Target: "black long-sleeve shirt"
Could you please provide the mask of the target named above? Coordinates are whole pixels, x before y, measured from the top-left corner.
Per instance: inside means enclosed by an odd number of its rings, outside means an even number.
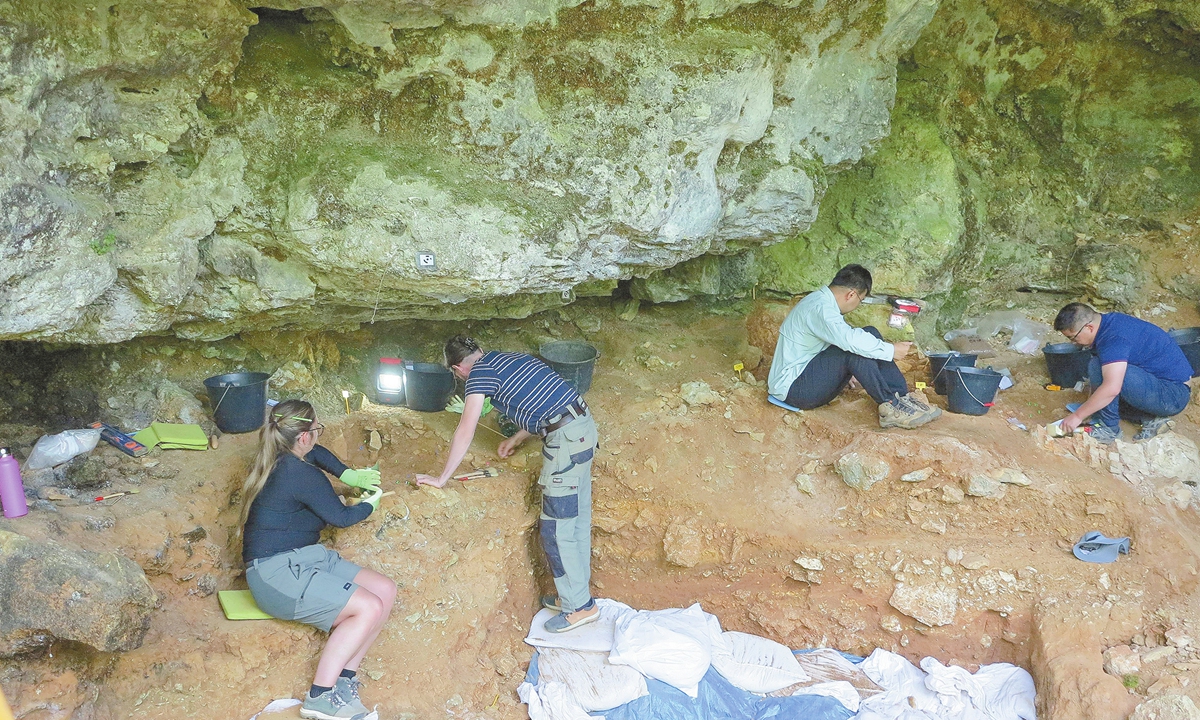
[[[373,507],[366,502],[351,506],[344,505],[321,470],[338,477],[348,468],[334,454],[322,446],[316,445],[303,460],[288,452],[280,457],[250,509],[243,532],[243,559],[245,563],[317,543],[324,526],[348,527],[371,515]]]

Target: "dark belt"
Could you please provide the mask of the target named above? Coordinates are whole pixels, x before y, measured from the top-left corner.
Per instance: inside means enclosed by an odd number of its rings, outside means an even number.
[[[588,412],[588,408],[585,402],[580,398],[563,409],[557,420],[550,423],[539,431],[539,435],[544,437],[550,433],[562,428]]]

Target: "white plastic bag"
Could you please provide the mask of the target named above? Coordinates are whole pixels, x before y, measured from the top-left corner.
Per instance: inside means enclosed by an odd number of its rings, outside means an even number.
[[[621,618],[617,623],[609,662],[615,665],[628,665],[644,675],[674,686],[692,698],[698,696],[698,684],[710,666],[712,644],[720,641],[721,630],[718,619],[703,611],[698,603],[686,609],[671,609],[656,611],[640,611]]]
[[[78,455],[93,450],[98,443],[101,433],[101,429],[80,429],[65,431],[56,435],[44,435],[38,440],[25,465],[28,470],[52,467],[65,462]]]
[[[763,637],[737,632],[724,632],[720,643],[713,643],[711,666],[735,686],[750,692],[762,694],[774,692],[794,684],[809,681],[810,677],[800,666],[793,653],[786,646]]]

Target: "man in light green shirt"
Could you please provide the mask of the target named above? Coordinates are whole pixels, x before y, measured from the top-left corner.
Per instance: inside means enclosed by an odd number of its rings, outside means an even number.
[[[790,312],[781,327],[768,380],[769,393],[775,398],[802,410],[824,406],[837,396],[853,377],[879,406],[880,427],[916,428],[933,420],[942,414],[940,409],[931,407],[909,393],[907,382],[894,362],[911,350],[912,342],[886,343],[874,327],[859,329],[850,326],[842,316],[854,310],[871,291],[872,279],[869,271],[856,263],[842,268],[829,285],[806,296]]]

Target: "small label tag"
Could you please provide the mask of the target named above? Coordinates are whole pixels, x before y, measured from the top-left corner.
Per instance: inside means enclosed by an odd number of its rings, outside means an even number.
[[[924,382],[915,382],[914,384],[916,389],[921,390],[923,390],[927,388],[927,384]]]
[[[736,372],[741,372],[744,368],[744,364],[740,362],[737,363],[733,365],[733,370]]]

